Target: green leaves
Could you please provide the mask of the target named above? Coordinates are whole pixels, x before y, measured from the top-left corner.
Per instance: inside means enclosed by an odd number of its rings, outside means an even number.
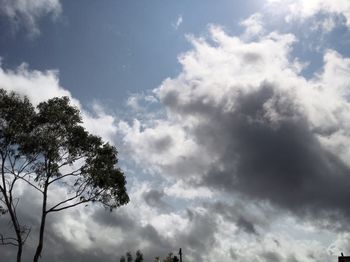
[[[34,108],[31,104],[27,98],[23,98],[18,95],[14,93],[8,93],[4,90],[0,88],[0,144],[1,148],[3,148],[10,144],[15,144],[23,141],[27,133],[29,132],[31,123],[34,115]]]
[[[124,174],[117,166],[117,151],[115,147],[102,141],[100,137],[90,134],[83,128],[80,113],[77,107],[71,106],[68,97],[57,97],[41,103],[35,109],[28,99],[13,93],[8,93],[4,90],[0,89],[0,181],[0,199],[4,206],[0,206],[0,216],[9,213],[16,236],[15,240],[18,246],[18,250],[22,250],[23,245],[31,229],[19,224],[16,211],[18,200],[13,198],[17,185],[16,181],[22,180],[34,189],[40,192],[42,196],[42,208],[38,246],[35,253],[34,262],[39,259],[43,246],[46,217],[50,213],[57,212],[83,204],[98,202],[111,210],[117,207],[129,203],[129,198],[125,188],[126,182]],[[51,184],[55,184],[65,190],[65,194],[58,198],[49,200]],[[21,253],[17,256],[21,258]]]
[[[112,209],[129,202],[129,198],[126,191],[126,182],[124,174],[117,166],[117,151],[115,147],[102,141],[100,137],[90,134],[81,125],[82,121],[78,108],[71,105],[68,97],[53,98],[39,104],[35,109],[27,98],[23,98],[14,93],[8,93],[0,88],[0,144],[13,150],[13,154],[30,162],[27,169],[33,172],[30,176],[40,189],[52,182],[65,184],[68,191],[77,195],[76,201],[85,202],[90,201],[99,202]],[[66,166],[72,167],[75,171],[70,174],[62,171],[67,170]],[[75,179],[69,181],[68,175]]]

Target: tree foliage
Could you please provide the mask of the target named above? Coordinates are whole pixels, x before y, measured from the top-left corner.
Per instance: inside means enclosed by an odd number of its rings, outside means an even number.
[[[137,250],[136,255],[135,262],[143,262],[144,261],[142,252],[139,250]]]
[[[163,262],[179,262],[179,258],[178,257],[173,255],[173,253],[169,253],[167,257],[163,259]],[[158,260],[159,262],[159,259],[157,256]]]
[[[132,262],[132,256],[131,252],[127,252],[126,254],[127,262]]]
[[[116,148],[108,143],[103,142],[100,137],[90,134],[82,127],[82,121],[79,110],[70,104],[68,97],[54,98],[41,103],[35,108],[27,98],[23,98],[14,93],[8,93],[0,88],[0,135],[1,179],[0,183],[1,201],[0,212],[6,214],[8,213],[15,232],[15,237],[5,237],[0,235],[0,243],[18,246],[17,261],[21,258],[22,247],[29,232],[28,228],[20,224],[16,211],[19,199],[14,197],[14,192],[19,181],[25,182],[42,195],[42,205],[38,245],[34,257],[34,261],[38,261],[43,247],[46,218],[49,214],[91,202],[98,202],[111,210],[125,204],[129,201],[125,186],[126,182],[124,174],[116,165],[118,160]],[[56,199],[49,199],[48,192],[57,188],[65,189],[66,194]]]
[[[136,256],[134,261],[133,261],[133,257],[130,251],[129,250],[126,254],[126,256],[122,255],[119,261],[122,262],[126,262],[124,261],[130,262],[142,262],[144,261],[143,257],[143,253],[139,250],[136,251]]]

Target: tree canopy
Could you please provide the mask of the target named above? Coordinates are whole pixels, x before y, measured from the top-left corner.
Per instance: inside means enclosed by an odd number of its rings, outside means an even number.
[[[0,211],[4,216],[8,214],[14,229],[15,237],[6,237],[0,234],[0,244],[18,246],[17,261],[21,261],[22,248],[29,231],[27,227],[21,225],[16,210],[19,199],[13,196],[18,182],[23,181],[42,195],[42,205],[38,245],[33,260],[37,262],[43,249],[45,225],[47,215],[53,213],[90,202],[98,202],[111,210],[115,208],[128,203],[129,199],[126,189],[126,180],[123,172],[117,166],[118,161],[116,148],[98,137],[87,132],[82,125],[82,120],[79,109],[71,105],[68,97],[53,98],[34,107],[27,98],[14,93],[9,93],[4,90],[0,89],[0,162],[1,168],[0,191]],[[48,192],[57,188],[65,189],[66,194],[56,199],[49,199]]]

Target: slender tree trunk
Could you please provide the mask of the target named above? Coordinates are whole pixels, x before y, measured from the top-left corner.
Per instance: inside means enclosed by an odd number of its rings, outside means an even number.
[[[8,210],[9,213],[11,218],[12,224],[13,224],[16,235],[17,243],[17,262],[20,262],[21,260],[23,245],[22,237],[21,232],[20,226],[17,220],[16,216],[12,207],[8,200],[8,198],[9,197],[5,196],[5,202],[9,204],[10,206]]]
[[[17,262],[21,262],[21,258],[22,254],[23,244],[20,226],[18,222],[12,202],[9,198],[8,194],[7,193],[7,189],[5,177],[5,171],[4,166],[6,159],[6,158],[2,155],[1,171],[2,183],[1,191],[5,200],[6,206],[10,215],[11,221],[15,231],[17,243]],[[8,193],[11,194],[11,193],[12,192]]]
[[[23,247],[22,242],[19,242],[17,252],[17,262],[21,262],[22,250]]]
[[[45,227],[47,212],[46,213],[47,199],[47,194],[48,182],[47,180],[44,187],[43,196],[43,200],[42,211],[40,228],[39,235],[39,240],[38,244],[34,257],[33,261],[36,262],[38,262],[40,255],[41,257],[42,248],[43,250],[44,234]]]

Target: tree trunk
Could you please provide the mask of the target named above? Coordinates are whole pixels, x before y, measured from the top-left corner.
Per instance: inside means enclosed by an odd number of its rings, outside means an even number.
[[[47,191],[48,185],[47,180],[44,187],[43,196],[43,201],[42,212],[40,228],[39,235],[39,240],[38,244],[34,257],[33,261],[36,262],[38,262],[40,255],[41,257],[42,248],[43,250],[44,234],[45,227],[47,212],[46,213],[47,199]]]
[[[20,226],[18,223],[16,216],[11,206],[8,210],[11,218],[12,223],[14,227],[16,235],[18,245],[17,248],[17,262],[20,262],[21,260],[23,246],[22,237],[21,233]],[[7,204],[8,202],[8,198],[6,195],[5,200]]]
[[[41,255],[42,249],[43,249],[44,233],[46,218],[46,214],[43,214],[42,216],[40,228],[39,237],[39,241],[34,257],[34,262],[38,262],[39,258]]]
[[[6,160],[4,156],[2,156],[1,170],[2,182],[2,187],[1,191],[5,200],[6,206],[10,215],[11,221],[15,231],[17,243],[17,262],[21,262],[21,260],[23,245],[21,231],[20,226],[17,219],[14,208],[12,204],[12,197],[10,194],[10,200],[9,197],[7,193],[7,190],[5,178],[5,168],[4,170],[5,160]],[[11,194],[11,193],[12,192],[8,193]]]
[[[17,253],[17,262],[21,262],[22,250],[22,243],[19,243]]]

